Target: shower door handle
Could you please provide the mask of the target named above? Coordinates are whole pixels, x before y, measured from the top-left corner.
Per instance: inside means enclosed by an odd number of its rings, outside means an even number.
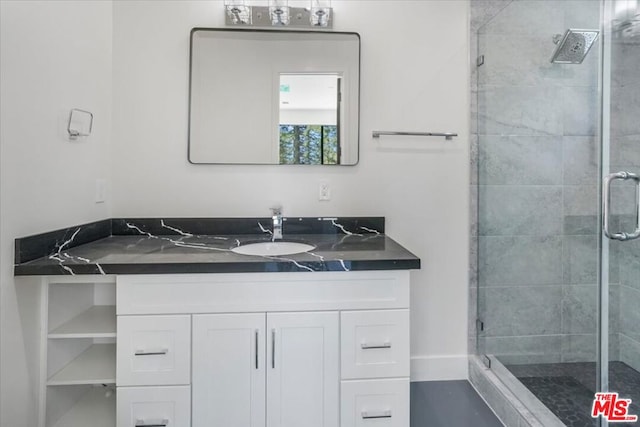
[[[640,176],[630,172],[621,171],[607,175],[604,179],[603,188],[603,230],[606,237],[613,240],[627,241],[640,237]],[[610,230],[609,226],[611,190],[611,183],[616,180],[623,180],[621,181],[631,180],[635,181],[636,186],[635,203],[636,227],[634,231],[630,233],[623,232],[613,233]]]

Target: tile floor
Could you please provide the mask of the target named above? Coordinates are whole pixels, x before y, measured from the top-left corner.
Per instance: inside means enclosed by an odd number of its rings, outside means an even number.
[[[474,389],[469,382],[464,381],[443,381],[415,382],[411,383],[411,427],[502,427],[503,425]]]

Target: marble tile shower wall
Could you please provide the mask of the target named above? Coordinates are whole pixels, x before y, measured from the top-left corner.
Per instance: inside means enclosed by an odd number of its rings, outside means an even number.
[[[612,51],[613,62],[612,95],[611,124],[612,129],[611,146],[611,171],[627,170],[640,173],[640,98],[640,79],[637,74],[640,67],[640,38],[633,39],[618,39],[613,42]],[[620,283],[619,312],[620,321],[619,328],[619,359],[640,372],[640,297],[640,239],[631,242],[615,243],[616,251],[619,258],[619,279]],[[634,195],[628,185],[615,188],[617,192],[613,194],[614,206],[614,214],[620,215],[620,226],[627,230],[633,228],[633,218],[630,214],[633,210]]]
[[[598,50],[594,48],[582,65],[550,64],[549,59],[555,47],[551,37],[570,28],[598,28],[599,1],[561,1],[517,0],[508,1],[472,2],[472,30],[477,36],[477,54],[484,55],[485,61],[472,78],[472,88],[477,96],[474,146],[472,152],[476,157],[477,179],[472,184],[472,194],[477,196],[478,223],[472,224],[472,234],[477,237],[477,296],[471,284],[471,295],[478,298],[479,316],[485,324],[480,334],[479,352],[498,355],[504,363],[525,363],[595,361],[597,316],[597,214],[598,142],[596,138],[598,118]],[[620,298],[618,262],[612,264],[611,300],[617,305]],[[611,319],[612,326],[613,358],[617,358],[619,318],[615,309]]]

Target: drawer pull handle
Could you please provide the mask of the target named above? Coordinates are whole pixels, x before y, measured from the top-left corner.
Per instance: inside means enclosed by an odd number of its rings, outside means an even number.
[[[147,421],[138,419],[137,421],[136,419],[135,427],[166,427],[170,424],[168,419],[157,420]]]
[[[361,344],[361,348],[364,350],[371,349],[388,349],[392,347],[392,346],[391,342],[386,342],[382,343],[374,343],[370,344],[366,343]]]
[[[255,331],[255,369],[259,369],[259,357],[258,353],[259,341],[259,331],[257,328]]]
[[[275,351],[276,339],[276,328],[272,329],[272,335],[271,333],[272,342],[271,349],[272,369],[275,369],[275,359],[276,355]]]
[[[135,352],[135,356],[146,356],[161,355],[165,355],[170,351],[167,349],[154,349],[152,350],[136,350]]]
[[[386,410],[388,411],[373,412],[363,411],[361,415],[363,419],[377,419],[388,418],[392,418],[392,414],[391,410]]]

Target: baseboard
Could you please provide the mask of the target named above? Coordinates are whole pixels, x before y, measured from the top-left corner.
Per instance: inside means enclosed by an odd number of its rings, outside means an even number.
[[[468,380],[468,355],[450,355],[448,356],[417,356],[411,358],[411,381],[429,381],[452,380]]]

